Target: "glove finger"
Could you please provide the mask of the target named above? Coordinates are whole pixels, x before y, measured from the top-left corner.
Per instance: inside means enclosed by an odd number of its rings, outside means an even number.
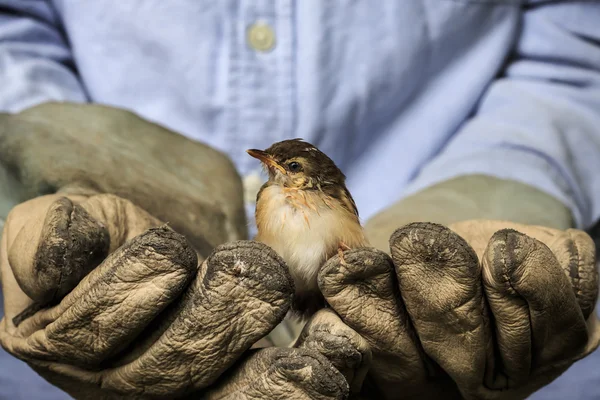
[[[495,332],[500,360],[508,382],[499,384],[511,387],[525,382],[540,369],[551,367],[571,359],[584,349],[588,339],[585,320],[570,282],[551,250],[541,242],[526,235],[509,229],[496,232],[492,237],[483,258],[483,281],[488,302],[494,316]]]
[[[64,296],[86,274],[101,262],[108,253],[109,237],[104,225],[95,220],[80,206],[68,198],[54,195],[40,197],[18,205],[12,210],[7,219],[4,230],[5,242],[3,248],[2,269],[6,300],[5,314],[11,324],[16,316],[35,301],[41,304],[55,302]],[[8,286],[8,281],[14,279],[17,285]]]
[[[344,252],[343,264],[337,255],[328,260],[320,271],[318,280],[320,289],[328,303],[348,326],[364,338],[372,350],[373,360],[371,370],[374,376],[382,381],[401,382],[416,386],[425,381],[427,374],[423,364],[423,354],[419,347],[401,297],[398,288],[391,259],[388,255],[381,251],[373,249],[355,249]]]
[[[46,305],[55,304],[69,292],[94,268],[110,253],[127,241],[152,227],[159,226],[160,222],[128,201],[112,195],[74,196],[49,195],[34,199],[19,205],[12,211],[6,225],[8,255],[3,267],[3,274],[8,275],[12,273],[19,286],[9,288],[6,295],[16,300],[8,301],[6,315],[16,325]],[[23,311],[25,303],[31,307]],[[20,304],[18,308],[11,305]]]
[[[596,266],[596,251],[594,242],[588,234],[580,230],[570,229],[563,231],[541,226],[526,225],[505,221],[473,220],[454,224],[450,227],[460,235],[469,238],[469,242],[481,259],[493,234],[502,228],[513,229],[531,237],[547,245],[554,254],[571,283],[584,317],[588,318],[595,306],[598,295],[598,272]]]
[[[528,227],[522,228],[514,228],[520,232],[538,240],[548,246],[558,261],[563,271],[569,279],[579,305],[586,321],[595,307],[598,296],[598,273],[596,265],[596,252],[595,245],[591,237],[583,231],[575,229],[569,229],[565,231],[557,231],[549,229],[534,229],[537,227]]]
[[[0,329],[0,341],[7,350],[20,358],[65,363],[80,366],[94,366],[121,350],[137,336],[147,324],[181,294],[197,269],[196,254],[184,237],[166,228],[157,228],[137,237],[114,252],[96,269],[91,273],[57,306],[40,312],[24,322],[12,336]]]
[[[395,264],[399,287],[407,310],[424,350],[456,383],[460,388],[469,390],[472,385],[477,385],[484,381],[484,373],[489,369],[493,347],[490,338],[487,313],[482,292],[479,262],[474,251],[465,240],[449,229],[441,225],[429,223],[412,223],[397,230],[390,239],[391,252]]]
[[[343,374],[350,387],[350,391],[357,394],[360,390],[371,363],[372,357],[370,348],[366,341],[356,332],[343,323],[339,316],[329,309],[323,309],[315,314],[306,325],[294,347],[313,349],[326,356],[336,369]]]
[[[349,390],[348,385],[343,376],[325,357],[316,350],[292,348],[267,348],[256,352],[223,378],[214,388],[202,397],[207,400],[220,399],[260,400],[265,399],[283,399],[340,400],[348,398]]]
[[[569,274],[568,275],[579,305],[585,319],[587,320],[592,314],[597,302],[599,289],[599,276],[596,263],[596,250],[595,243],[589,235],[581,230],[567,229],[565,239],[552,244],[551,248],[561,263],[564,272]],[[560,247],[564,256],[559,256]]]
[[[288,311],[293,291],[293,283],[281,258],[267,246],[256,242],[241,241],[220,245],[202,265],[197,276],[179,303],[170,311],[169,324],[164,324],[165,329],[155,342],[133,361],[106,373],[102,382],[105,387],[129,393],[144,393],[150,396],[176,396],[202,389],[212,383],[260,338],[264,336],[280,322]]]

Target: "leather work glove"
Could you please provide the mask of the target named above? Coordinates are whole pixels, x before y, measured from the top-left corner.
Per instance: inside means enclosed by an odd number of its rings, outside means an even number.
[[[356,360],[369,364],[366,378],[346,374],[355,393],[365,399],[522,399],[554,380],[574,363],[596,349],[600,341],[600,329],[594,309],[598,293],[598,276],[596,268],[594,243],[585,232],[569,228],[571,216],[564,206],[548,196],[522,184],[488,177],[468,176],[440,184],[404,200],[370,220],[365,226],[373,244],[381,249],[356,249],[345,252],[345,264],[336,255],[324,265],[319,275],[319,286],[331,309],[320,311],[305,328],[296,345],[328,352],[317,343],[341,341],[352,344]],[[333,363],[343,372],[341,364],[331,357]],[[387,236],[386,243],[376,240]]]
[[[6,315],[0,323],[0,344],[9,352],[29,364],[39,374],[77,399],[160,398],[225,398],[248,399],[283,398],[341,399],[347,397],[349,387],[344,377],[318,350],[285,348],[246,351],[281,321],[288,310],[294,286],[280,257],[263,244],[245,241],[244,217],[241,182],[230,161],[221,154],[124,111],[102,106],[50,103],[13,115],[0,115],[0,158],[5,186],[11,188],[3,204],[16,203],[5,221],[0,248],[0,267]]]

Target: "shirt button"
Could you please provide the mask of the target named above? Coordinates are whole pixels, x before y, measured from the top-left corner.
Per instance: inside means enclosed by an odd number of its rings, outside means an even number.
[[[249,46],[256,50],[263,52],[267,52],[273,48],[275,44],[275,34],[272,28],[268,25],[264,23],[254,23],[248,30],[247,35],[247,39]]]

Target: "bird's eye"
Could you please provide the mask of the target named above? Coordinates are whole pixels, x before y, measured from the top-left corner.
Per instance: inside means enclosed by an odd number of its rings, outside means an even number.
[[[301,165],[297,162],[293,161],[293,162],[288,163],[288,167],[291,172],[296,172],[300,170],[301,169]]]

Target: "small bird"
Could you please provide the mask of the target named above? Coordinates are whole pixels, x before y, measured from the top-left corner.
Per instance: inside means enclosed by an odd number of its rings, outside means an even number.
[[[268,173],[268,180],[260,189],[257,195],[255,217],[258,232],[254,240],[264,243],[274,249],[284,260],[294,281],[296,289],[291,308],[296,317],[308,317],[326,304],[318,288],[317,279],[318,273],[324,262],[337,253],[340,257],[341,262],[345,263],[343,251],[353,248],[369,246],[359,219],[359,214],[355,203],[345,184],[346,177],[330,158],[313,145],[301,139],[292,139],[275,143],[265,150],[249,149],[246,153],[261,161]]]

